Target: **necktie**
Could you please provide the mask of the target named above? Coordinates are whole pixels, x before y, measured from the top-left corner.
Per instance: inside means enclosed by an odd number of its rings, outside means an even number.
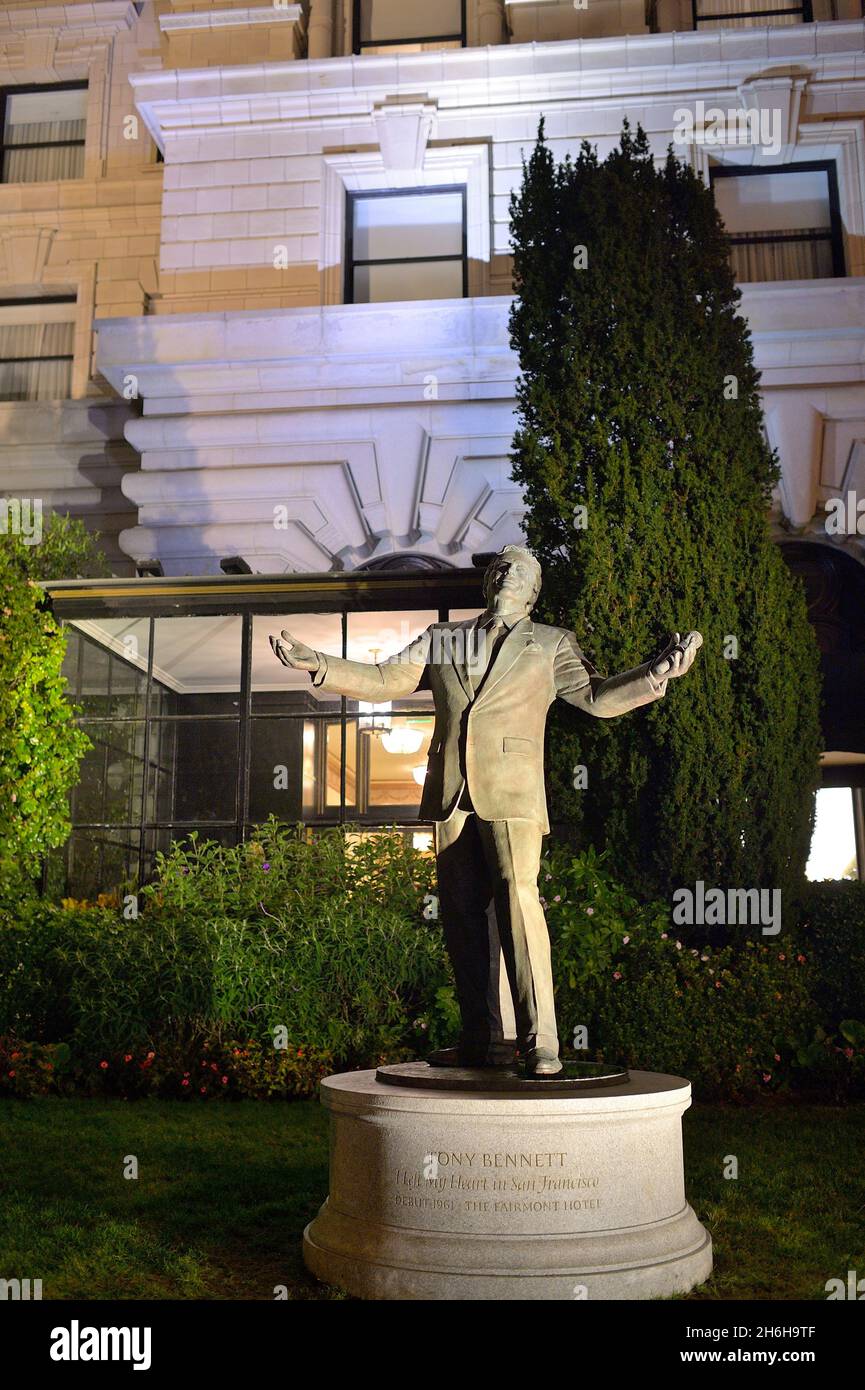
[[[482,642],[477,653],[477,659],[471,673],[473,687],[477,690],[483,682],[494,659],[503,638],[508,632],[507,626],[501,618],[490,618],[479,630],[483,635]]]

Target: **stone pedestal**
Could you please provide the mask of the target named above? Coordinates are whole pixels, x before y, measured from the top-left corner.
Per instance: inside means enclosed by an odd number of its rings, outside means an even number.
[[[331,1076],[322,1083],[322,1100],[331,1112],[330,1196],[304,1234],[304,1257],[309,1270],[321,1280],[366,1299],[501,1300],[647,1299],[687,1291],[712,1273],[711,1239],[685,1200],[680,1118],[690,1103],[690,1084],[680,1077],[633,1071],[627,1083],[572,1095],[443,1092],[380,1084],[371,1070]]]

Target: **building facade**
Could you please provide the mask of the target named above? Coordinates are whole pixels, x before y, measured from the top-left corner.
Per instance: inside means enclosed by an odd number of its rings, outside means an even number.
[[[642,125],[659,160],[670,143],[712,186],[727,227],[762,385],[767,431],[782,466],[774,507],[777,536],[806,580],[836,711],[826,728],[826,779],[842,791],[865,780],[865,721],[851,715],[853,691],[865,696],[865,636],[859,609],[865,572],[865,30],[860,0],[354,0],[256,6],[188,0],[36,4],[0,12],[3,161],[0,200],[0,490],[83,516],[99,530],[116,575],[212,576],[242,568],[258,574],[339,573],[391,561],[459,568],[521,535],[521,497],[509,474],[516,368],[506,329],[511,287],[507,207],[543,115],[548,143],[558,157],[589,139],[603,155],[617,143],[624,117]],[[355,655],[389,649],[375,633]]]

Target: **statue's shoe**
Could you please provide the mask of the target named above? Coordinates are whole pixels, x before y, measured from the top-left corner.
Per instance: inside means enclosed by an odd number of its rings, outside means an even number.
[[[508,1044],[491,1044],[485,1047],[474,1047],[462,1045],[437,1049],[427,1055],[427,1061],[430,1066],[472,1068],[503,1068],[512,1067],[516,1060],[516,1048]]]
[[[525,1061],[526,1076],[550,1076],[558,1074],[562,1069],[562,1062],[556,1053],[549,1049],[543,1048],[533,1048],[527,1053]]]

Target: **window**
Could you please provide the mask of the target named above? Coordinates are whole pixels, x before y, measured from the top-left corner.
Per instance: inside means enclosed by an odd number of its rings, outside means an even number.
[[[819,881],[830,879],[856,879],[858,871],[865,868],[858,865],[856,826],[856,809],[855,790],[848,787],[824,787],[817,791],[814,829],[806,872],[807,879]]]
[[[466,190],[462,185],[442,188],[347,195],[347,237],[345,302],[352,303],[465,297],[467,293]]]
[[[426,0],[354,0],[354,50],[356,54],[395,50],[409,52],[433,48],[460,47],[465,45],[465,0],[437,0],[433,6]]]
[[[812,0],[803,0],[798,4],[793,0],[744,0],[692,0],[694,29],[773,27],[813,22]]]
[[[0,299],[0,401],[30,401],[67,399],[71,393],[76,296],[72,295],[37,296]]]
[[[2,183],[28,183],[82,178],[84,169],[87,87],[86,82],[72,82],[46,86],[24,86],[6,89],[0,93],[0,115],[2,126]]]
[[[730,237],[733,271],[740,282],[799,280],[844,276],[845,270],[836,170],[833,162],[802,162],[776,167],[713,167],[709,173],[717,205]]]
[[[151,876],[155,854],[195,832],[226,845],[240,842],[271,814],[284,823],[318,827],[354,824],[368,833],[394,824],[426,845],[430,828],[417,819],[434,719],[430,691],[421,689],[382,708],[339,697],[313,685],[306,673],[281,667],[271,651],[267,635],[285,629],[316,649],[365,661],[381,660],[401,649],[430,624],[482,604],[481,574],[473,569],[437,572],[386,571],[353,575],[257,576],[254,585],[225,577],[197,579],[190,589],[190,602],[165,601],[161,591],[186,588],[186,581],[141,580],[131,598],[128,581],[98,580],[85,600],[74,586],[69,613],[53,594],[56,616],[67,619],[69,640],[63,671],[68,695],[91,742],[71,798],[73,837],[46,867],[51,880],[77,896],[92,897],[130,878]],[[124,587],[119,612],[112,591]]]

